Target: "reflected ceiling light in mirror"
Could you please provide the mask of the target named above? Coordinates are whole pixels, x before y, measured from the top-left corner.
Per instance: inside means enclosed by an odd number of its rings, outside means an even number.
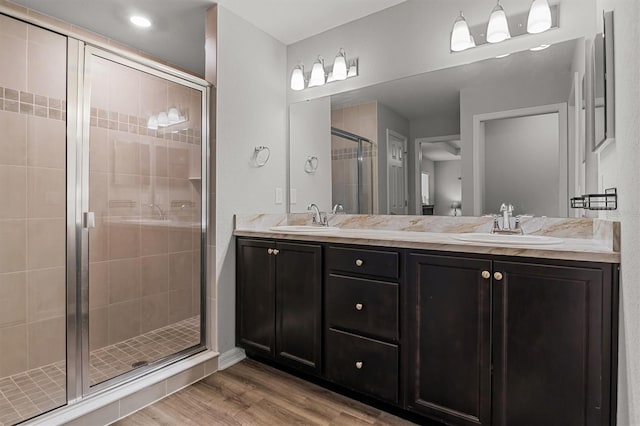
[[[168,114],[167,113],[163,111],[158,114],[157,119],[158,126],[163,127],[167,127],[169,124]]]
[[[134,25],[141,28],[148,28],[152,25],[150,19],[140,15],[134,15],[130,16],[129,21]]]
[[[318,58],[313,65],[310,78],[308,87],[312,87],[321,86],[326,83],[326,79],[324,65],[324,61],[322,56],[318,56]]]
[[[358,74],[358,69],[356,64],[352,64],[349,68],[348,70],[347,77],[348,78],[356,77]]]
[[[336,56],[334,60],[332,72],[332,81],[341,80],[346,80],[348,71],[347,67],[346,52],[341,48]]]
[[[168,112],[164,111],[160,112],[156,115],[151,115],[147,122],[147,128],[151,130],[157,130],[160,128],[170,127],[179,124],[184,123],[188,121],[186,115],[182,115],[178,109],[178,108],[173,107],[168,110]]]
[[[149,117],[147,125],[147,128],[151,130],[157,130],[158,128],[158,121],[156,116],[155,115],[151,115],[153,116]]]
[[[487,28],[487,41],[490,43],[498,43],[511,38],[511,36],[505,11],[498,0],[496,7],[492,10]]]
[[[534,0],[530,8],[527,23],[527,32],[532,34],[544,32],[551,28],[552,22],[551,10],[547,0]]]
[[[292,72],[290,86],[292,90],[299,91],[305,89],[305,83],[304,68],[301,63],[294,68]]]
[[[542,44],[538,46],[530,49],[530,51],[541,51],[546,49],[550,47],[552,45],[548,44]]]
[[[461,11],[459,16],[455,19],[451,34],[451,38],[450,47],[451,51],[456,52],[463,51],[472,47],[474,47],[474,43],[472,43],[472,37],[467,23]]]

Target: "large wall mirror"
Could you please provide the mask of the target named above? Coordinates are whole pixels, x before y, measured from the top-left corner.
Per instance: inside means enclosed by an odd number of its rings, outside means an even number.
[[[514,205],[514,214],[557,217],[575,217],[580,212],[570,209],[568,198],[587,192],[590,177],[597,176],[597,165],[592,168],[586,158],[592,151],[585,124],[589,79],[591,37],[571,40],[456,67],[443,69],[290,105],[290,212],[304,212],[311,201],[327,210],[340,203],[348,214],[475,215],[496,214],[503,202]],[[317,170],[312,174],[305,171],[305,159],[312,156],[319,158]]]

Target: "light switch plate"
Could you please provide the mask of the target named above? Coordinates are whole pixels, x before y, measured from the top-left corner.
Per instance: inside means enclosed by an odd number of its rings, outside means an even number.
[[[278,187],[279,188],[275,188],[275,204],[283,204],[283,189]]]
[[[295,188],[291,188],[290,191],[290,203],[292,204],[296,204],[297,202],[297,191]]]

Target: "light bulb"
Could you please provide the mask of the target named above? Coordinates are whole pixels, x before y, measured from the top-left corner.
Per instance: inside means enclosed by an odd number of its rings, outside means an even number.
[[[147,18],[143,16],[138,15],[134,15],[129,17],[129,19],[131,23],[139,27],[143,28],[147,28],[151,26],[151,21]]]
[[[299,91],[304,89],[305,85],[304,70],[302,65],[299,65],[294,68],[292,72],[290,86],[292,90]]]
[[[487,29],[487,41],[490,43],[498,43],[510,38],[511,38],[506,14],[499,2],[498,3],[491,13]]]
[[[453,26],[451,34],[451,43],[450,47],[452,51],[456,52],[463,51],[471,47],[472,47],[471,36],[468,25],[461,11],[461,13],[456,19]]]
[[[534,0],[531,5],[528,17],[527,28],[527,33],[541,33],[551,28],[552,24],[551,10],[547,0]]]
[[[346,52],[341,48],[334,60],[332,72],[332,76],[333,80],[343,80],[347,78],[347,69]]]
[[[326,83],[326,79],[323,60],[320,55],[313,65],[309,82],[308,87],[322,86]]]

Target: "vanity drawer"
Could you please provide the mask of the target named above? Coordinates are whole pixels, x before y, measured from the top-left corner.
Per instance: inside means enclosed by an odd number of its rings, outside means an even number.
[[[345,329],[385,339],[397,341],[399,337],[398,284],[365,279],[348,277],[331,274],[327,280],[325,298],[325,313],[328,326]]]
[[[329,329],[326,336],[326,375],[329,380],[359,392],[365,393],[374,397],[396,403],[398,402],[398,385],[399,381],[398,358],[398,346],[340,331]]]
[[[331,246],[327,252],[327,264],[330,271],[340,271],[375,276],[397,280],[399,276],[399,256],[398,252],[386,251],[356,249],[335,247]]]

